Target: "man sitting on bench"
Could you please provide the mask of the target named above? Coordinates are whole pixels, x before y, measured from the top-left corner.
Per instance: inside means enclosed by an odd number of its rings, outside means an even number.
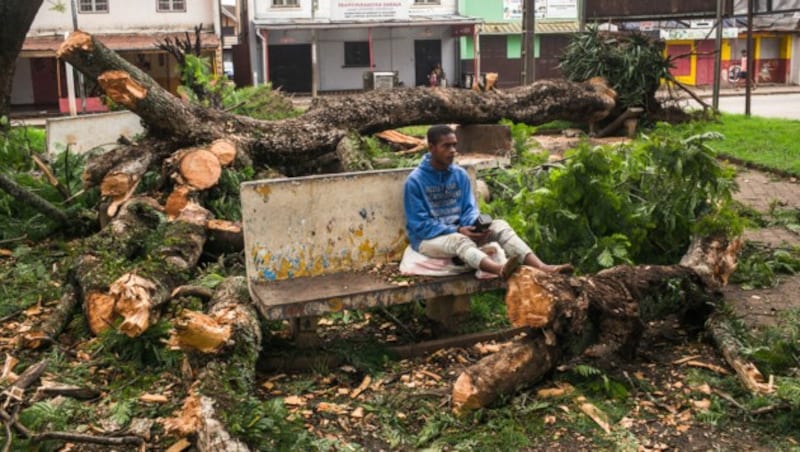
[[[454,163],[457,140],[454,130],[446,125],[436,125],[429,128],[427,135],[429,153],[425,155],[421,163],[407,178],[404,188],[404,205],[407,232],[411,246],[415,251],[432,258],[458,258],[472,268],[507,278],[522,264],[548,272],[572,272],[571,264],[551,265],[543,263],[529,247],[504,220],[492,220],[480,215],[472,190],[469,176],[465,170]],[[508,262],[504,265],[494,261],[479,246],[492,241],[498,242],[509,258]]]

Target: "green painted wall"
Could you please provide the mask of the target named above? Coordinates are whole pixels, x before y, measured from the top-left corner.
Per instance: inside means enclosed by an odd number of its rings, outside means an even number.
[[[507,58],[512,59],[516,59],[521,58],[522,46],[522,40],[520,35],[507,35]],[[462,60],[474,59],[474,45],[472,37],[460,37],[460,56]],[[535,38],[534,53],[536,58],[540,58],[540,37],[536,36]]]
[[[503,15],[503,0],[459,0],[458,5],[460,14],[468,16],[481,17],[487,22],[505,22]]]
[[[474,59],[474,45],[472,37],[460,37],[460,59]]]

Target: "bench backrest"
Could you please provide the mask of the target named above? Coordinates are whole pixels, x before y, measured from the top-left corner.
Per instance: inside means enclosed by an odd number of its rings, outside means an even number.
[[[253,181],[241,184],[241,196],[247,275],[249,282],[263,282],[368,269],[377,264],[399,261],[407,244],[403,206],[403,185],[412,169],[395,169]],[[474,188],[474,169],[467,168]]]

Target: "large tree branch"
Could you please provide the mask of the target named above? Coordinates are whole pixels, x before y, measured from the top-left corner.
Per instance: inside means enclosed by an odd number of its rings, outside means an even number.
[[[180,147],[202,144],[225,137],[235,142],[239,149],[249,154],[256,165],[290,168],[308,168],[309,161],[334,152],[337,144],[350,130],[365,134],[400,126],[443,122],[472,123],[494,123],[504,118],[531,124],[539,124],[558,119],[581,121],[606,114],[614,106],[614,99],[589,84],[575,83],[563,80],[546,80],[504,91],[479,92],[453,88],[413,88],[369,92],[340,98],[318,99],[304,115],[296,118],[274,121],[261,121],[191,105],[171,95],[148,76],[86,33],[74,32],[58,51],[58,55],[89,77],[97,79],[111,97],[142,117],[151,132],[160,137],[168,138]]]

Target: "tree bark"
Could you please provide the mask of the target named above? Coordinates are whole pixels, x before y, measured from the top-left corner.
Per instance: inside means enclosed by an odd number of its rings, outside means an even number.
[[[539,332],[488,357],[468,368],[459,376],[453,388],[453,411],[460,413],[488,405],[501,395],[536,382],[556,366],[560,355],[570,357],[581,353],[600,358],[612,355],[629,356],[635,352],[645,322],[676,313],[683,323],[701,328],[713,309],[713,303],[719,296],[717,289],[735,268],[735,256],[741,246],[741,239],[710,238],[693,242],[683,261],[696,267],[684,265],[660,266],[618,266],[596,274],[578,278],[546,273],[530,267],[523,267],[509,279],[509,286],[506,296],[507,311],[513,326],[539,328]],[[667,296],[669,284],[681,288]]]
[[[27,33],[38,11],[43,3],[43,0],[3,0],[0,4],[0,117],[9,116],[12,85],[17,58],[21,50]]]
[[[591,85],[560,80],[546,80],[504,91],[479,92],[453,88],[414,88],[367,92],[342,98],[317,99],[306,113],[297,118],[274,121],[261,121],[191,105],[171,95],[138,69],[86,33],[75,31],[59,50],[58,55],[89,77],[102,80],[101,76],[108,71],[125,71],[129,77],[114,86],[108,94],[142,117],[152,135],[175,143],[174,149],[204,144],[220,138],[228,138],[257,165],[277,168],[285,174],[294,175],[319,171],[342,138],[352,131],[367,134],[400,126],[443,122],[470,123],[494,123],[504,118],[517,122],[539,124],[558,119],[579,121],[613,107],[615,100],[598,92]],[[121,74],[115,73],[110,79],[118,80]]]
[[[182,436],[197,433],[197,448],[202,451],[222,450],[241,451],[249,450],[244,444],[232,438],[220,421],[219,410],[234,410],[242,397],[242,393],[251,391],[255,382],[256,361],[261,349],[261,331],[256,312],[250,303],[246,280],[242,277],[227,278],[217,289],[209,304],[203,324],[212,328],[194,328],[200,324],[190,321],[177,327],[170,341],[172,345],[187,350],[194,367],[201,369],[195,376],[195,382],[179,416],[167,421],[166,428]],[[198,319],[199,315],[191,315],[186,319]],[[226,330],[228,334],[218,335],[221,330]]]
[[[123,318],[119,330],[131,337],[139,336],[157,320],[161,306],[169,300],[172,289],[186,282],[194,269],[201,254],[206,240],[206,224],[210,216],[208,211],[196,204],[190,204],[181,213],[176,220],[166,225],[162,244],[151,254],[151,258],[134,270],[123,275],[111,284],[108,294],[113,298],[114,312]]]

